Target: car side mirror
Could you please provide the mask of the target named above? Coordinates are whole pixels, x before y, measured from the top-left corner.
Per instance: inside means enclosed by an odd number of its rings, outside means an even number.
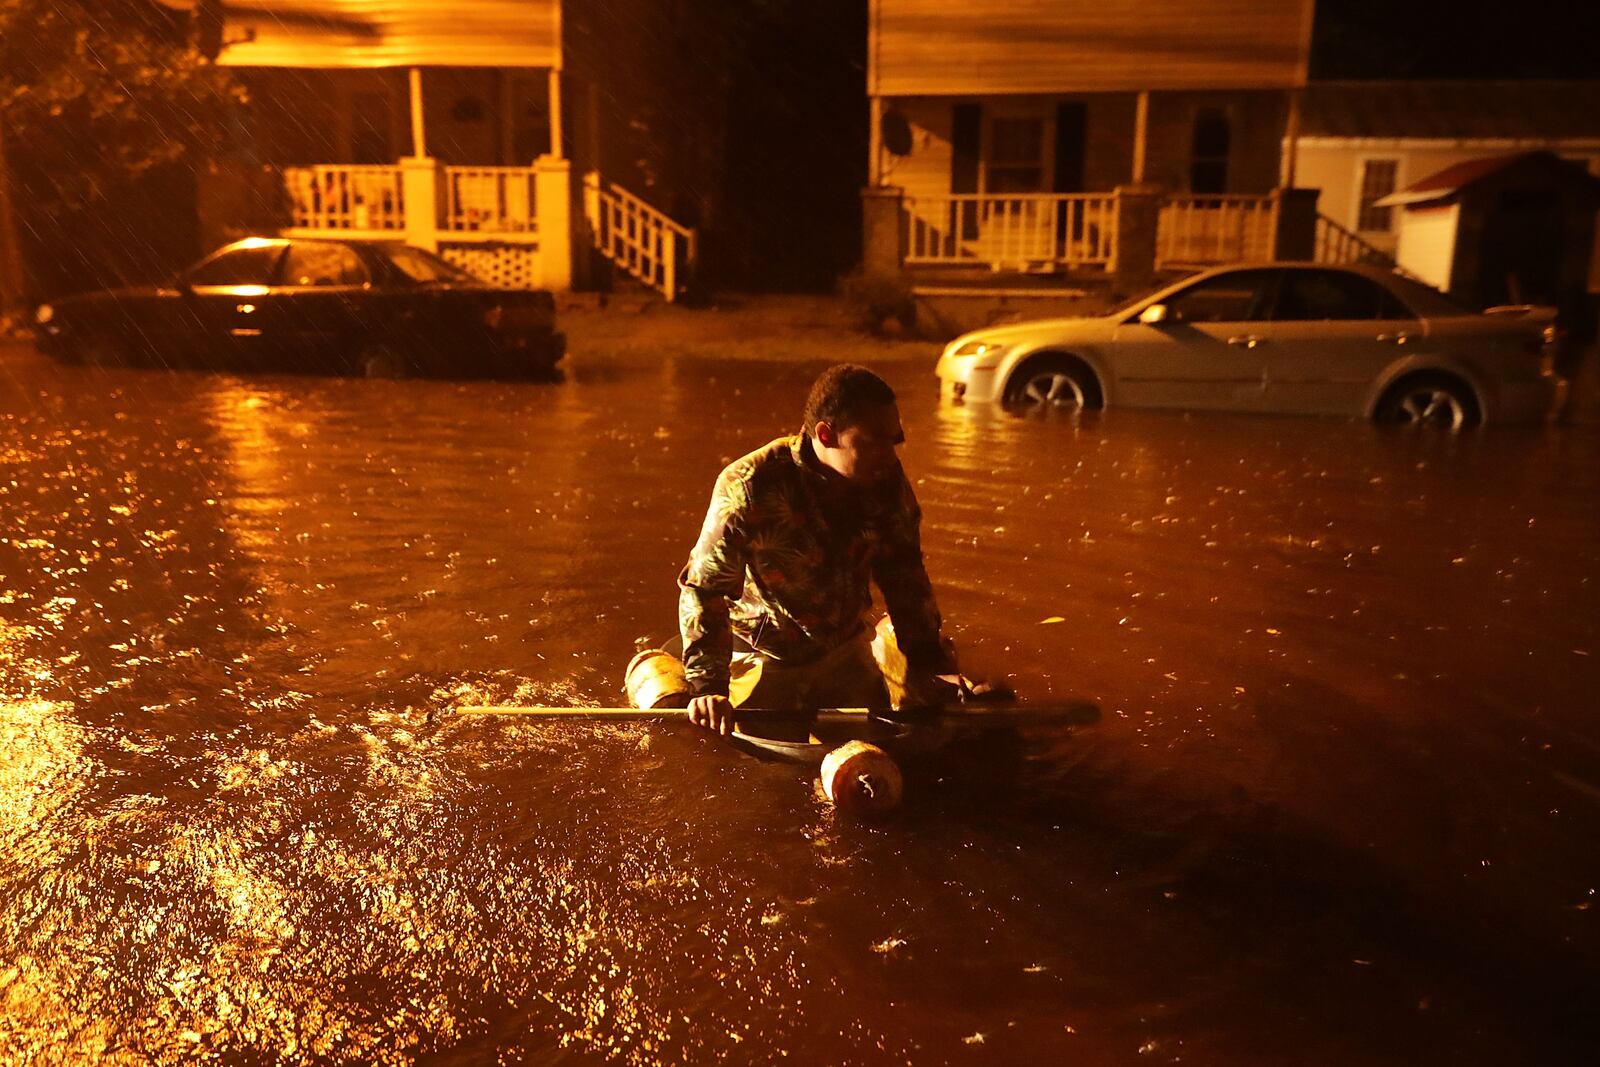
[[[1167,304],[1155,303],[1147,307],[1140,313],[1138,321],[1148,325],[1155,325],[1174,321]]]

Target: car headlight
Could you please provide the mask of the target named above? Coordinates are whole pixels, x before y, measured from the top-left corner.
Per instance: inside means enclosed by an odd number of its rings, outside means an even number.
[[[996,358],[1004,354],[1008,346],[979,340],[972,340],[962,345],[952,353],[953,357],[986,357]]]
[[[36,309],[35,319],[37,324],[42,326],[54,320],[55,314],[53,307],[48,304],[42,304]]]

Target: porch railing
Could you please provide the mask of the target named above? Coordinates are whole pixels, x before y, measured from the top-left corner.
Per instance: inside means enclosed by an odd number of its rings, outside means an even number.
[[[537,230],[535,170],[529,167],[481,166],[446,166],[444,170],[445,200],[444,230],[457,232],[529,233]]]
[[[296,226],[315,229],[400,231],[404,228],[405,210],[401,167],[379,165],[313,165],[283,168],[283,176]]]
[[[1349,229],[1327,216],[1319,214],[1316,225],[1315,252],[1316,261],[1335,265],[1364,264],[1393,269],[1396,265],[1393,256],[1374,246]]]
[[[1047,270],[1085,266],[1108,266],[1113,259],[1117,221],[1116,198],[1109,194],[964,194],[947,196],[907,198],[908,242],[906,260],[908,264],[987,265],[990,269]]]
[[[1275,198],[1264,195],[1169,196],[1160,209],[1157,231],[1157,267],[1161,268],[1243,261],[1267,261],[1273,258],[1277,213]]]
[[[696,233],[614,183],[604,182],[598,173],[590,172],[584,178],[585,210],[595,247],[606,257],[643,283],[660,292],[671,302],[682,294],[696,259]]]

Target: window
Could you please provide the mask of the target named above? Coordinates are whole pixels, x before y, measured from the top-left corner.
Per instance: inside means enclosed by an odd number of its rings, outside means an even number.
[[[1201,108],[1195,114],[1191,158],[1190,191],[1197,194],[1223,194],[1228,190],[1228,166],[1231,144],[1231,124],[1225,112],[1217,108]]]
[[[189,284],[195,286],[268,285],[272,279],[277,262],[283,251],[283,244],[251,245],[221,252],[193,268],[188,277]]]
[[[1374,202],[1395,191],[1398,171],[1398,161],[1394,159],[1369,159],[1362,162],[1360,194],[1357,216],[1357,230],[1368,232],[1389,232],[1392,227],[1393,208],[1374,206]]]
[[[1206,323],[1216,322],[1255,321],[1264,318],[1274,272],[1269,269],[1232,272],[1208,278],[1169,298],[1166,302],[1170,316],[1178,321]]]
[[[296,242],[290,246],[282,268],[282,284],[288,286],[342,286],[361,285],[368,281],[368,274],[358,255],[346,245],[327,242]]]
[[[1286,272],[1273,315],[1274,320],[1299,321],[1410,319],[1414,317],[1392,294],[1372,280],[1350,273],[1322,270],[1295,270]]]
[[[1032,193],[1041,191],[1043,179],[1044,120],[1036,117],[996,118],[991,121],[986,172],[986,193]]]

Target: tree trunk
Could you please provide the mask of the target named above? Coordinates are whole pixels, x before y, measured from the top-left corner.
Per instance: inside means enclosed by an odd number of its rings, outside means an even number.
[[[13,182],[6,149],[4,121],[0,121],[0,328],[8,321],[25,323],[32,296],[18,229],[13,198]]]

